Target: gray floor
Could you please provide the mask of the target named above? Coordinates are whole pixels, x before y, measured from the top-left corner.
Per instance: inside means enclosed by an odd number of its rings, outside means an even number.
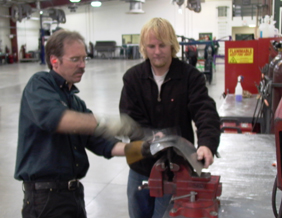
[[[219,212],[219,217],[245,218],[250,217],[273,217],[271,206],[271,194],[272,186],[277,169],[271,165],[276,159],[275,155],[274,136],[262,135],[241,135],[223,134],[219,148],[222,158],[216,160],[210,170],[213,175],[220,175],[223,188],[220,199],[221,205]],[[0,143],[1,147],[0,160],[0,218],[19,218],[22,204],[22,191],[21,182],[14,180],[13,176],[14,170],[17,140],[17,128],[19,105],[22,90],[30,76],[37,71],[46,70],[46,66],[42,66],[37,63],[18,63],[9,65],[0,65]],[[128,217],[126,191],[128,168],[124,157],[118,157],[108,160],[89,153],[90,167],[88,174],[82,181],[85,186],[85,197],[87,213],[89,218],[107,218]],[[88,106],[96,114],[110,116],[116,116],[118,112],[118,104],[122,83],[121,78],[126,69],[142,60],[90,60],[86,68],[86,72],[82,80],[78,85],[81,98],[85,100]],[[221,95],[224,90],[224,65],[218,65],[211,85],[207,84],[210,95],[215,99],[218,109],[223,101]]]

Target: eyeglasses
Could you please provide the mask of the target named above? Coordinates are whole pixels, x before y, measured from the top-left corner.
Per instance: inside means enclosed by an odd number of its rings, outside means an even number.
[[[90,58],[88,57],[72,57],[70,58],[64,58],[66,59],[70,61],[70,62],[77,63],[81,63],[82,62],[86,64],[89,59],[90,61]]]

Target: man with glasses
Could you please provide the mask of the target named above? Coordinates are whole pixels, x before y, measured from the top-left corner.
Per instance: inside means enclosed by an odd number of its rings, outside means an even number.
[[[85,103],[76,95],[79,91],[74,84],[80,82],[84,72],[86,57],[87,56],[83,37],[79,33],[63,30],[59,30],[52,35],[47,42],[46,47],[46,59],[50,72],[39,72],[34,74],[28,82],[23,92],[20,109],[19,124],[18,144],[15,175],[15,179],[23,181],[24,199],[22,214],[23,218],[47,217],[58,218],[82,218],[86,217],[83,185],[78,181],[85,176],[89,167],[89,164],[85,148],[108,159],[114,156],[124,155],[124,148],[125,144],[113,139],[105,138],[95,135],[95,130],[97,130],[98,123],[91,111],[87,108]]]

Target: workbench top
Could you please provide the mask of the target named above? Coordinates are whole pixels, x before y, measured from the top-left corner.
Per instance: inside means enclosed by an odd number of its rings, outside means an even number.
[[[272,164],[276,161],[276,156],[275,139],[274,135],[266,134],[256,134],[252,135],[246,134],[222,134],[220,144],[218,151],[222,158],[215,159],[214,163],[210,168],[211,175],[220,175],[222,184],[222,194],[220,198],[221,204],[219,212],[219,218],[246,218],[253,217],[260,218],[273,217],[271,203],[272,189],[277,170]],[[281,197],[279,201],[280,204]]]
[[[219,175],[221,176],[220,180],[222,184],[222,192],[220,198],[219,218],[248,218],[252,217],[257,218],[261,218],[274,217],[272,211],[271,200],[273,183],[277,172],[273,164],[276,160],[275,138],[274,135],[266,134],[232,134],[222,133],[220,144],[218,151],[222,157],[218,158],[215,158],[213,165],[208,168],[212,175]],[[281,199],[281,195],[277,195],[280,197],[279,204]]]
[[[234,118],[251,120],[253,117],[255,110],[256,109],[258,100],[257,99],[257,95],[252,95],[252,97],[248,98],[243,98],[242,102],[237,102],[235,99],[235,95],[233,94],[228,94],[225,98],[222,104],[219,109],[218,113],[221,118]]]

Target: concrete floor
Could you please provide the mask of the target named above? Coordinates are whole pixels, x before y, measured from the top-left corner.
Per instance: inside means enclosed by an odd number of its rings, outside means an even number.
[[[215,160],[209,171],[214,175],[220,175],[223,189],[220,199],[221,204],[219,211],[219,217],[238,218],[254,217],[259,218],[273,217],[271,206],[271,191],[277,169],[271,165],[276,161],[274,135],[252,135],[222,134],[219,150],[222,157]],[[17,63],[9,65],[0,65],[0,143],[2,150],[0,154],[0,218],[21,218],[21,210],[23,193],[21,183],[13,178],[16,153],[19,104],[23,88],[32,74],[38,71],[47,70],[47,66],[37,63]],[[85,187],[85,199],[88,218],[107,218],[128,217],[127,206],[126,188],[128,172],[128,167],[124,157],[116,157],[109,160],[94,155],[89,152],[90,168],[87,175],[82,181]],[[88,62],[83,80],[78,84],[80,91],[79,95],[86,103],[89,108],[96,114],[110,116],[118,116],[118,105],[122,82],[122,76],[127,69],[143,60],[119,60],[95,59]],[[217,70],[214,74],[214,78],[211,84],[207,84],[210,95],[215,99],[218,109],[224,100],[221,96],[224,90],[224,65],[217,65]],[[279,203],[281,198],[278,192]]]

